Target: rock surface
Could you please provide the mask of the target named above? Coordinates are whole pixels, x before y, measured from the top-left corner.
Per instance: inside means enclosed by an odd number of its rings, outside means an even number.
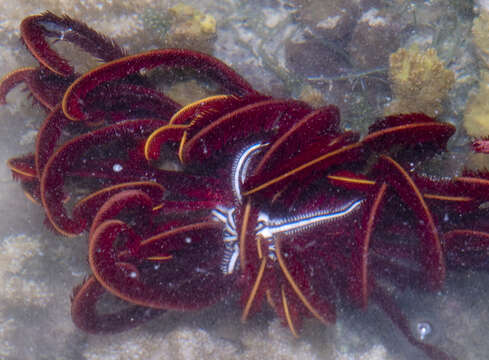
[[[173,359],[365,359],[422,359],[423,355],[411,347],[391,322],[373,304],[365,312],[346,306],[339,311],[337,325],[324,326],[314,321],[307,321],[301,339],[294,339],[286,328],[268,313],[257,314],[245,324],[241,324],[238,301],[231,301],[200,313],[167,314],[143,326],[120,334],[95,336],[82,333],[73,326],[69,312],[69,297],[71,290],[89,271],[86,262],[86,242],[84,238],[66,239],[44,229],[42,211],[26,199],[17,184],[13,182],[6,166],[0,165],[0,358],[8,360],[36,360],[41,358],[66,360]],[[306,8],[315,1],[304,1],[298,18],[294,13],[298,10],[284,1],[195,1],[183,2],[216,19],[216,38],[213,44],[214,54],[235,68],[259,89],[277,96],[298,96],[305,88],[304,97],[315,104],[333,100],[348,114],[357,106],[355,121],[345,116],[345,122],[355,128],[367,127],[366,119],[381,114],[387,96],[386,73],[367,73],[351,67],[383,62],[379,59],[370,60],[360,48],[362,31],[355,28],[364,15],[373,8],[390,13],[403,10],[401,24],[413,21],[412,1],[393,1],[369,0],[346,2],[334,1],[337,13],[322,17]],[[156,3],[151,0],[130,1],[74,0],[19,0],[0,2],[0,75],[35,62],[19,42],[19,24],[25,16],[48,10],[83,20],[100,32],[113,37],[131,53],[164,46],[164,40],[149,33],[143,12],[165,12],[178,3],[166,0]],[[434,329],[432,340],[465,359],[479,359],[489,352],[489,346],[483,337],[489,332],[489,316],[487,306],[489,279],[484,274],[462,273],[440,294],[401,293],[399,299],[415,325],[417,319],[429,320]],[[406,39],[395,34],[402,47],[414,42],[437,47],[451,63],[446,65],[456,72],[456,84],[463,84],[457,98],[464,98],[470,89],[465,80],[476,75],[469,65],[475,59],[466,47],[461,47],[450,57],[454,42],[433,35],[453,18],[442,16],[449,7],[449,0],[434,0],[427,2],[417,2],[416,12],[419,26]],[[31,151],[33,138],[44,115],[41,109],[30,101],[19,88],[8,96],[8,105],[0,108],[0,164],[4,164],[9,157]],[[355,61],[336,52],[328,66],[329,52],[320,46],[295,50],[296,65],[287,62],[287,44],[296,32],[317,41],[298,19],[329,41],[336,42],[346,52],[350,40],[357,38]],[[460,113],[447,111],[455,124],[461,119]],[[478,10],[489,9],[487,0],[478,0]],[[472,19],[465,17],[459,21],[470,30]],[[384,90],[377,92],[374,82],[384,84]],[[335,26],[334,19],[338,14],[341,18]],[[386,3],[392,4],[393,8],[383,9]],[[437,24],[435,30],[426,24]],[[309,71],[316,66],[317,73]],[[313,74],[319,79],[309,79]],[[340,10],[351,7],[347,12]]]

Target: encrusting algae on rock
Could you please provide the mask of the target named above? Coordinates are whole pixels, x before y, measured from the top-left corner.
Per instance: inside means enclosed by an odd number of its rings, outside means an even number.
[[[472,33],[473,41],[476,46],[477,55],[485,67],[489,68],[489,12],[483,10],[478,17],[474,19],[472,29]]]
[[[477,54],[480,61],[481,69],[480,74],[479,87],[477,91],[470,94],[466,106],[464,114],[464,127],[468,135],[478,138],[489,136],[489,48],[489,11],[481,11],[481,14],[474,20],[472,30],[473,41],[475,45]]]
[[[442,103],[455,81],[454,73],[450,70],[446,69],[443,63],[438,57],[435,49],[431,48],[425,51],[421,51],[417,46],[411,46],[409,49],[401,48],[391,55],[389,59],[389,76],[394,97],[393,101],[385,108],[384,114],[389,115],[403,113],[421,112],[433,117],[438,116],[442,111]]]
[[[153,41],[152,45],[157,44],[161,44],[165,47],[171,47],[186,48],[203,52],[212,53],[214,49],[214,44],[217,38],[217,23],[215,18],[210,14],[202,12],[189,5],[179,3],[163,12],[154,8],[146,9],[142,16],[148,36]]]
[[[481,71],[481,78],[478,91],[470,95],[466,105],[464,116],[464,128],[469,136],[478,137],[485,137],[489,136],[489,101],[488,103],[489,95],[489,71]]]
[[[203,13],[188,5],[180,3],[169,9],[170,21],[171,25],[166,37],[165,41],[169,47],[180,47],[189,48],[202,51],[212,52],[213,47],[216,36],[216,20],[212,15]]]

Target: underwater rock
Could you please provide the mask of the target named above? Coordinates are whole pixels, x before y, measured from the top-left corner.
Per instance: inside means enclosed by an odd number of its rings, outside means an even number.
[[[464,127],[468,135],[475,137],[485,137],[489,136],[489,101],[488,103],[489,95],[489,71],[481,71],[481,78],[478,91],[470,95],[466,105],[464,116]]]
[[[29,356],[33,348],[46,332],[33,336],[32,332],[39,328],[38,322],[45,314],[54,315],[47,306],[54,298],[53,290],[46,282],[40,281],[33,276],[32,264],[37,262],[43,253],[40,236],[29,236],[25,234],[17,234],[0,238],[0,359],[35,359]],[[62,325],[58,324],[49,329],[51,334],[57,333]],[[27,337],[30,345],[25,349],[19,347],[20,342],[24,345]],[[53,339],[53,344],[57,342]],[[23,337],[19,338],[20,333]]]
[[[169,9],[169,13],[171,26],[165,38],[165,42],[168,47],[175,47],[186,48],[212,53],[213,48],[216,37],[216,19],[211,15],[205,14],[188,5],[180,3]]]
[[[400,43],[399,36],[400,32],[395,27],[390,16],[375,8],[372,8],[363,14],[356,25],[353,32],[351,40],[348,46],[348,51],[352,62],[358,69],[368,69],[388,64],[389,55],[399,47]]]
[[[38,256],[42,253],[39,238],[30,237],[21,233],[20,235],[12,235],[0,240],[0,282],[2,285],[0,288],[0,302],[2,305],[7,303],[16,304],[22,304],[26,306],[32,305],[40,307],[45,307],[53,295],[44,283],[34,281],[34,280],[24,276],[24,268],[31,258]]]
[[[385,115],[404,113],[421,112],[433,117],[438,116],[442,111],[442,103],[455,81],[454,73],[450,70],[446,69],[443,63],[438,57],[435,49],[431,48],[425,51],[421,51],[417,46],[411,46],[409,49],[401,48],[390,56],[389,61],[389,77],[394,98],[384,111]]]
[[[287,63],[293,71],[305,77],[324,76],[336,76],[343,73],[348,73],[353,69],[360,70],[369,69],[387,64],[388,56],[399,47],[402,26],[396,21],[392,21],[392,11],[382,2],[378,0],[333,1],[313,0],[296,0],[296,21],[301,24],[300,30],[293,36],[287,39],[285,46]],[[308,56],[304,57],[307,52]]]
[[[307,27],[318,37],[326,39],[330,41],[342,41],[349,36],[355,24],[359,9],[358,4],[354,1],[332,0],[325,1],[323,0],[309,0],[307,1],[297,1],[298,9],[298,15],[297,20],[302,23]]]
[[[206,97],[213,95],[214,94],[207,89],[195,79],[190,79],[185,81],[175,83],[165,90],[166,95],[178,103],[182,105],[186,105],[193,102]]]
[[[165,47],[170,47],[187,48],[205,52],[212,53],[214,48],[214,43],[216,39],[216,20],[212,15],[203,13],[189,5],[180,3],[170,8],[165,13],[155,9],[148,9],[143,13],[144,25],[149,37],[153,39],[153,44],[163,42]]]
[[[301,76],[332,76],[342,72],[350,66],[348,55],[344,49],[347,45],[356,22],[359,10],[358,4],[354,1],[349,2],[338,0],[327,1],[317,0],[299,0],[294,2],[297,8],[296,20],[302,25],[300,30],[293,36],[286,40],[285,47],[286,61],[291,70]]]
[[[321,39],[312,38],[307,34],[301,33],[287,40],[285,47],[285,54],[288,67],[297,75],[306,77],[311,76],[333,76],[343,72],[345,68],[349,68],[349,64],[345,55],[338,51],[334,48],[325,44]]]

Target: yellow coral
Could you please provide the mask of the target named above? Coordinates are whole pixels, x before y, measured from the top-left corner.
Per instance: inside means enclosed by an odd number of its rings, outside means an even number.
[[[489,68],[489,12],[485,11],[482,11],[479,17],[475,18],[473,22],[472,32],[474,44],[476,45],[477,53],[482,62],[484,63],[485,67]]]
[[[489,71],[481,71],[481,78],[478,92],[470,95],[466,107],[464,115],[464,127],[470,136],[479,137],[484,137],[489,136]]]
[[[203,32],[206,33],[211,34],[215,34],[216,32],[216,21],[214,17],[210,15],[206,14],[208,15],[203,15],[200,21],[200,26]]]
[[[489,70],[482,70],[480,76],[479,88],[477,92],[471,94],[467,102],[464,114],[464,128],[470,136],[479,137],[484,137],[489,136]],[[474,20],[472,30],[473,40],[477,50],[480,59],[485,67],[489,69],[489,12],[483,10],[480,15]]]
[[[408,49],[402,48],[391,55],[389,61],[390,64],[389,73],[394,99],[385,109],[385,115],[403,113],[422,112],[430,116],[437,116],[442,110],[442,102],[446,97],[455,80],[454,73],[444,67],[444,65],[437,56],[435,49],[429,49],[425,51],[420,51],[416,45]]]

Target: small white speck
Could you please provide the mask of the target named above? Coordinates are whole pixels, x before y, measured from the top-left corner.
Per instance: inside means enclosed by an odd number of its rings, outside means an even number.
[[[113,167],[113,171],[115,172],[119,172],[123,170],[123,166],[119,164],[114,164]]]
[[[430,323],[426,322],[421,322],[416,325],[417,334],[418,333],[419,340],[424,340],[427,336],[431,334],[432,330]]]
[[[275,28],[279,23],[285,19],[286,12],[281,12],[276,9],[270,9],[266,8],[262,10],[265,18],[264,24],[269,28]]]
[[[318,28],[323,29],[335,29],[341,19],[340,15],[335,15],[337,16],[331,16],[318,22],[316,25]]]
[[[362,15],[362,16],[359,21],[360,22],[367,22],[369,26],[383,26],[387,24],[387,22],[385,18],[381,16],[378,16],[379,10],[374,8],[372,8]]]

